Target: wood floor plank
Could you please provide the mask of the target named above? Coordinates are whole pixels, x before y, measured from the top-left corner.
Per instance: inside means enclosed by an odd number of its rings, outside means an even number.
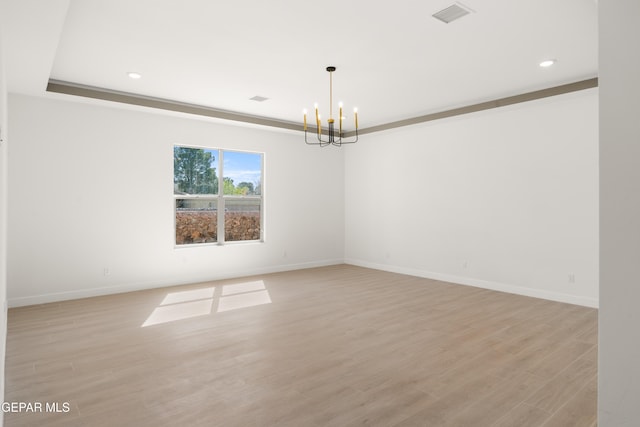
[[[543,424],[543,427],[567,427],[590,426],[597,422],[597,380],[594,375],[582,389],[577,392],[574,396],[554,413],[548,421]]]
[[[555,412],[585,386],[585,384],[597,374],[597,356],[594,350],[573,361],[566,369],[551,379],[534,394],[526,399],[526,403],[534,406],[551,413]]]
[[[525,403],[521,403],[521,404],[512,409],[492,425],[492,427],[537,427],[543,425],[545,421],[551,417],[551,415],[545,411]]]
[[[534,376],[527,373],[522,373],[514,378],[501,382],[499,387],[483,396],[480,396],[465,409],[455,415],[449,423],[452,426],[457,426],[461,427],[473,425],[475,427],[491,426],[501,418],[507,412],[512,410],[515,402],[521,401],[533,393],[534,390],[538,389],[542,381]]]
[[[521,426],[592,425],[595,419],[594,383],[597,373],[597,310],[426,279],[346,265],[324,267],[209,282],[19,308],[9,309],[5,377],[6,402],[69,402],[69,413],[5,413],[5,426],[105,426],[118,425],[155,426],[390,426]]]

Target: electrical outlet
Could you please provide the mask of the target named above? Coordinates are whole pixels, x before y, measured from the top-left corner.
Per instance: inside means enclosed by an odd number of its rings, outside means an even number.
[[[571,273],[568,275],[568,279],[569,283],[575,283],[575,274]]]
[[[111,275],[111,271],[109,267],[105,267],[103,271],[104,276],[109,276]]]

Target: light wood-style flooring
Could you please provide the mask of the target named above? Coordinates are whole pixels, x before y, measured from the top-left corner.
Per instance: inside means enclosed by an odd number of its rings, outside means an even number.
[[[69,404],[69,412],[5,413],[5,426],[156,426],[399,426],[540,426],[596,426],[597,344],[597,310],[593,309],[346,265],[333,266],[10,309],[8,324],[5,401],[53,403]]]

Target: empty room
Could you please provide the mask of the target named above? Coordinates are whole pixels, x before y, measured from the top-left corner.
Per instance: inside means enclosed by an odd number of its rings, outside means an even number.
[[[0,317],[2,420],[5,426],[636,426],[640,421],[640,385],[636,271],[640,237],[640,155],[638,19],[640,6],[630,0],[404,1],[394,3],[277,1],[216,2],[200,0],[1,0],[0,5],[0,298],[4,309]]]

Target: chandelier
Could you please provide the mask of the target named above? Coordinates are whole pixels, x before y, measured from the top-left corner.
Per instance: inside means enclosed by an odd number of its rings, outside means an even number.
[[[345,117],[343,115],[343,105],[341,101],[339,104],[339,123],[338,132],[335,131],[335,121],[333,117],[332,73],[337,69],[335,66],[328,66],[325,70],[329,72],[330,88],[330,102],[329,117],[327,121],[328,125],[327,137],[323,139],[321,116],[320,116],[317,103],[314,105],[315,109],[315,115],[317,130],[317,141],[312,138],[310,142],[307,138],[307,110],[303,109],[304,120],[305,143],[309,145],[318,145],[324,147],[329,145],[340,146],[344,144],[354,143],[358,141],[358,121],[357,108],[354,108],[355,132],[355,139],[345,139],[343,136],[343,121]]]

